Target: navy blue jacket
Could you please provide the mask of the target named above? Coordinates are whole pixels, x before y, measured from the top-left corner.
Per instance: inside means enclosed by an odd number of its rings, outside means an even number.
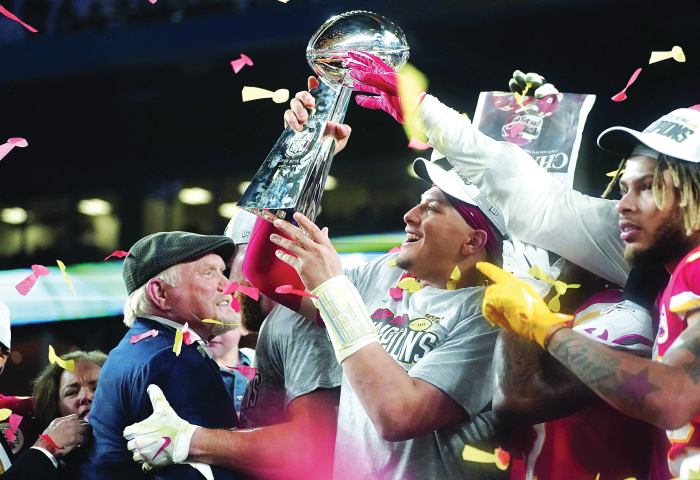
[[[233,401],[225,387],[217,363],[197,349],[197,343],[183,345],[179,357],[172,351],[175,335],[172,329],[152,320],[138,318],[117,347],[110,352],[108,359],[101,370],[99,381],[89,416],[89,421],[92,427],[94,440],[88,459],[83,465],[81,478],[88,480],[193,479],[202,479],[201,474],[189,465],[174,465],[149,474],[143,472],[140,465],[133,461],[122,435],[124,428],[151,415],[153,411],[147,392],[148,385],[153,383],[159,386],[172,407],[179,416],[191,423],[202,427],[225,429],[239,426]],[[216,479],[242,478],[234,472],[212,466],[212,470]],[[152,329],[160,330],[157,336],[143,339],[134,344],[129,343],[132,336],[147,332]]]

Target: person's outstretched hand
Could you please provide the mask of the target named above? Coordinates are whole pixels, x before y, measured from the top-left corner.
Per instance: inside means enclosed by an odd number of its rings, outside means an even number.
[[[384,63],[380,57],[366,52],[352,52],[348,53],[350,59],[345,62],[344,66],[350,69],[349,75],[355,80],[354,89],[363,92],[377,94],[375,95],[356,95],[356,101],[360,106],[373,109],[381,109],[393,116],[398,122],[403,124],[408,120],[405,114],[407,105],[416,105],[421,101],[423,92],[418,92],[416,97],[407,98],[401,96],[403,92],[400,83],[405,80],[389,66]]]
[[[475,266],[494,283],[486,289],[482,307],[482,312],[489,323],[509,331],[513,331],[524,337],[536,342],[544,348],[550,330],[553,326],[564,325],[574,317],[567,315],[553,313],[528,284],[518,279],[512,274],[488,262],[480,262]]]
[[[54,419],[46,429],[42,435],[48,435],[50,440],[40,437],[34,444],[35,447],[39,447],[45,449],[58,459],[71,452],[75,447],[80,447],[88,442],[91,438],[91,428],[87,421],[79,419],[77,414],[72,414],[67,416]]]

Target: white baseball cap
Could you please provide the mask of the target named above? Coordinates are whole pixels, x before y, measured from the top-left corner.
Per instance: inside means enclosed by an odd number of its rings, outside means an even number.
[[[640,143],[660,153],[686,161],[700,164],[700,104],[689,108],[681,108],[661,117],[650,125],[642,132],[637,131],[624,127],[613,127],[602,132],[598,138],[598,145],[605,150],[624,157],[630,154],[635,147]]]
[[[447,170],[435,163],[421,158],[414,160],[413,166],[414,172],[422,179],[429,183],[435,184],[439,189],[451,196],[471,205],[477,206],[484,214],[488,219],[499,231],[504,238],[509,236],[508,232],[505,225],[504,216],[496,206],[492,204],[490,200],[458,170],[454,168]]]
[[[226,227],[224,234],[233,240],[234,244],[236,245],[249,243],[250,238],[253,228],[258,217],[255,215],[243,209],[239,209],[233,216]]]
[[[11,348],[11,342],[10,319],[10,312],[8,307],[2,302],[0,302],[0,341],[7,349]]]

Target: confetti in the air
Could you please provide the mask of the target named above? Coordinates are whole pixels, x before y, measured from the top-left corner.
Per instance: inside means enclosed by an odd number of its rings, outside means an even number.
[[[239,291],[244,294],[255,300],[259,299],[259,291],[256,287],[251,287],[240,284],[237,282],[230,282],[224,287],[223,294],[231,294],[237,291]]]
[[[398,283],[397,287],[410,292],[408,293],[414,293],[422,289],[420,284],[414,277],[404,274]]]
[[[74,371],[75,367],[75,360],[64,360],[59,357],[55,352],[54,348],[49,344],[48,351],[48,359],[50,363],[55,364],[66,370],[70,371]]]
[[[242,374],[245,378],[249,380],[253,380],[254,379],[257,372],[256,368],[240,364],[239,364],[232,368]]]
[[[28,142],[22,138],[11,138],[4,144],[0,145],[0,161],[15,147],[24,147],[28,146]]]
[[[126,257],[130,255],[130,253],[129,252],[117,250],[104,259],[107,260],[112,257]]]
[[[240,312],[241,308],[240,302],[235,296],[231,298],[231,307],[234,311],[239,312]]]
[[[302,296],[310,297],[318,300],[318,296],[312,294],[301,290],[293,289],[291,285],[283,285],[276,287],[275,292],[283,294],[292,294]]]
[[[60,269],[63,274],[65,279],[69,285],[73,293],[76,294],[76,292],[70,279],[66,271],[66,269],[65,265],[62,261],[58,260],[57,259],[57,263]]]
[[[447,283],[446,288],[448,290],[455,290],[458,283],[461,279],[461,272],[458,266],[455,266],[454,270],[453,271],[450,276],[450,278]]]
[[[671,51],[652,51],[649,62],[649,64],[655,63],[667,59],[672,58],[678,62],[685,62],[686,60],[685,54],[680,46],[674,46]]]
[[[241,54],[240,58],[232,61],[230,63],[234,71],[234,73],[238,73],[245,65],[252,66],[253,66],[253,62],[250,58],[243,54]]]
[[[32,32],[36,34],[37,30],[29,25],[20,20],[19,18],[10,12],[4,7],[0,4],[0,13],[1,13],[7,17],[19,23]]]
[[[636,80],[643,68],[638,68],[631,77],[626,86],[623,90],[611,98],[613,101],[618,102],[625,100],[627,98],[626,91]]]
[[[49,269],[44,266],[35,264],[31,266],[33,273],[19,283],[15,287],[20,294],[26,296],[36,283],[40,275],[41,276],[45,276],[50,273]]]
[[[182,346],[183,338],[183,333],[181,329],[177,329],[175,333],[175,337],[173,347],[173,352],[178,356],[180,355]]]
[[[15,442],[16,438],[16,431],[18,427],[21,422],[23,417],[14,413],[10,415],[8,420],[9,428],[4,431],[4,433],[9,443]]]
[[[410,148],[418,150],[426,150],[430,148],[433,148],[427,143],[422,141],[415,138],[411,138],[409,141],[408,146]]]
[[[501,470],[506,470],[510,462],[510,453],[500,448],[495,449],[493,454],[479,450],[469,445],[465,445],[462,455],[463,460],[472,462],[483,463],[493,463]]]
[[[152,4],[154,4],[158,1],[156,0],[150,0],[148,1]]]
[[[285,103],[289,98],[289,89],[279,89],[273,92],[262,88],[245,86],[242,91],[242,101],[245,102],[260,99],[271,98],[276,103]]]
[[[5,420],[12,414],[12,411],[11,410],[6,408],[2,408],[1,410],[0,408],[0,421],[4,421]]]
[[[141,334],[131,336],[130,339],[130,344],[134,344],[145,338],[151,337],[155,337],[159,334],[158,330],[153,329],[151,330]]]
[[[615,177],[618,172],[617,173],[617,169],[616,171],[609,172],[605,175],[608,177]],[[624,173],[625,170],[623,169],[621,169],[619,173],[620,173],[620,175]]]
[[[56,449],[62,449],[65,447],[59,447],[51,438],[48,434],[42,434],[38,436],[43,439],[52,447]]]
[[[421,72],[408,62],[401,70],[401,74],[398,78],[397,85],[397,91],[400,97],[407,99],[417,99],[428,89],[428,78]],[[421,117],[418,113],[419,102],[415,101],[408,101],[403,104],[404,117],[405,121],[403,127],[409,141],[409,147],[411,140],[423,142],[427,139],[423,132],[423,124]]]
[[[559,312],[561,307],[559,297],[564,294],[565,294],[568,288],[580,288],[580,284],[567,284],[558,280],[556,281],[539,267],[538,265],[533,265],[528,272],[531,275],[536,279],[542,280],[554,286],[555,290],[558,293],[552,298],[548,304],[549,309],[553,312]]]
[[[203,319],[202,322],[205,323],[209,323],[221,325],[238,326],[242,325],[240,324],[242,323],[225,323],[217,320],[211,319]]]

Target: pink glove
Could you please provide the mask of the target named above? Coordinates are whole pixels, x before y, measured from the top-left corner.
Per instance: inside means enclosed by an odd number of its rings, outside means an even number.
[[[398,122],[403,124],[405,120],[402,102],[408,100],[399,96],[398,84],[400,76],[377,56],[369,53],[352,51],[348,53],[351,59],[345,62],[345,67],[350,68],[349,75],[357,81],[354,85],[354,90],[378,94],[378,96],[357,95],[355,100],[360,106],[373,109],[382,109],[394,117]]]

